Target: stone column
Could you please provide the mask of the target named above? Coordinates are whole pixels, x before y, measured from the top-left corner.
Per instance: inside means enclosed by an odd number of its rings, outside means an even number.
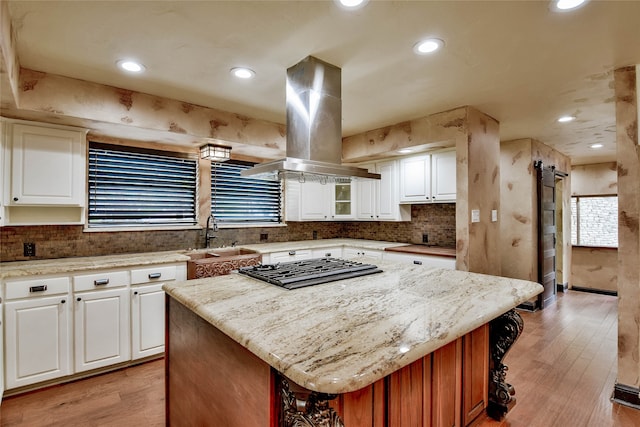
[[[638,135],[638,94],[637,75],[639,66],[631,66],[618,69],[614,72],[616,104],[618,199],[619,242],[618,253],[618,356],[617,379],[614,391],[614,400],[624,403],[640,405],[640,361],[638,357],[640,350],[640,326],[638,322],[640,315],[640,234],[639,226],[640,220],[640,149]]]

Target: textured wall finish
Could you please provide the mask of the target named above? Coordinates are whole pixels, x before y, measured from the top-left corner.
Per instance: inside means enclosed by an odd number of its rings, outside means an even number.
[[[499,222],[491,222],[491,210],[500,210],[500,152],[499,123],[494,119],[471,107],[467,107],[467,138],[458,138],[456,146],[457,158],[457,197],[459,201],[456,211],[456,250],[457,254],[456,269],[495,275],[500,275]],[[480,210],[480,222],[471,222],[472,210]]]
[[[20,65],[16,52],[16,44],[15,33],[11,21],[7,1],[0,1],[0,78],[3,82],[1,87],[10,88],[10,90],[0,91],[0,99],[2,108],[11,108],[15,107],[16,101],[16,95],[18,92],[18,85]]]
[[[638,321],[640,317],[640,157],[640,149],[638,137],[638,100],[636,66],[615,70],[615,82],[617,137],[619,249],[618,254],[618,368],[617,383],[637,388],[640,386],[640,325]]]
[[[585,165],[573,166],[571,172],[571,196],[577,196],[613,195],[617,193],[618,189],[617,180],[617,166],[616,162],[609,162],[607,163],[601,163]]]
[[[617,264],[618,252],[616,248],[572,247],[572,286],[612,292],[617,292],[617,278],[618,268]]]

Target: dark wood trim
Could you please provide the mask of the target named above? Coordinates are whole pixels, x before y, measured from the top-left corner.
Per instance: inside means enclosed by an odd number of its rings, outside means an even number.
[[[585,292],[598,294],[605,295],[616,296],[618,295],[617,291],[614,291],[598,289],[592,288],[575,286],[575,285],[571,287],[571,290],[581,292]]]
[[[576,245],[572,245],[572,250],[573,248],[580,249],[591,250],[595,249],[600,250],[609,250],[618,251],[618,247],[596,246]]]
[[[516,308],[518,309],[527,311],[532,312],[536,311],[539,308],[537,304],[537,301],[525,301],[517,306]]]
[[[567,292],[569,288],[568,282],[564,282],[566,283],[557,283],[557,291],[560,292]]]
[[[611,400],[616,403],[627,406],[637,409],[640,409],[640,388],[624,385],[625,384],[615,383],[613,394]]]

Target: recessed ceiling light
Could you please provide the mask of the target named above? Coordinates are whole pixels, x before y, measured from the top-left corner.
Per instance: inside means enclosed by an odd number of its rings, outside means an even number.
[[[438,50],[444,46],[444,41],[440,39],[436,38],[430,38],[421,41],[415,44],[413,48],[414,52],[419,55],[424,55],[432,53]]]
[[[597,143],[590,145],[590,148],[594,149],[598,149],[603,147],[603,144],[599,143]]]
[[[579,7],[584,5],[588,0],[553,0],[551,4],[551,9],[558,12],[561,12],[573,10]]]
[[[561,123],[565,123],[570,122],[576,119],[576,117],[574,116],[563,116],[557,119],[557,121]]]
[[[118,67],[125,71],[132,73],[140,73],[144,71],[146,67],[142,64],[138,62],[131,60],[118,60],[117,63]]]
[[[249,79],[255,76],[255,72],[252,70],[248,68],[242,67],[235,67],[230,70],[230,73],[234,76],[241,79]]]
[[[367,4],[369,0],[334,0],[337,5],[344,9],[351,10],[353,10],[361,8]]]
[[[413,152],[413,150],[411,149],[402,149],[398,150],[398,153],[403,154],[405,154]]]

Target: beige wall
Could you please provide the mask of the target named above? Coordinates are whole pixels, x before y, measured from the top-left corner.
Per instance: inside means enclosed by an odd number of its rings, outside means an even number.
[[[572,287],[576,287],[611,292],[617,292],[617,279],[618,267],[617,263],[618,253],[617,249],[613,248],[579,247],[572,247]]]
[[[638,135],[638,99],[636,66],[617,69],[614,74],[616,102],[616,141],[617,147],[619,248],[618,259],[618,351],[617,384],[640,388],[640,320],[640,149]]]
[[[616,162],[610,162],[606,163],[602,163],[573,166],[571,170],[571,196],[589,196],[612,195],[616,195],[618,190],[617,183],[617,167]]]
[[[502,142],[500,149],[501,186],[500,245],[499,251],[502,265],[502,276],[537,281],[537,202],[536,175],[533,165],[534,161],[540,160],[546,165],[555,165],[558,171],[567,172],[571,169],[570,158],[535,139],[521,139]],[[557,226],[563,230],[561,243],[562,255],[557,258],[557,269],[559,283],[570,283],[571,255],[570,230],[570,193],[562,190],[562,196],[563,223]],[[570,188],[571,176],[564,178],[563,188]]]

